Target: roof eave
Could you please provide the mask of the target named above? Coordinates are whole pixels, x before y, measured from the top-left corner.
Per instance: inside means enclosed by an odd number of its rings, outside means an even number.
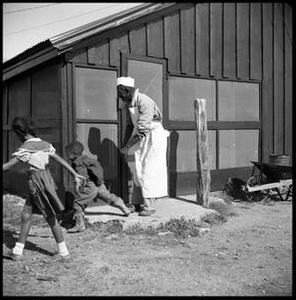
[[[56,48],[51,45],[41,49],[41,50],[37,51],[37,49],[34,49],[34,52],[30,53],[26,51],[26,54],[22,54],[8,61],[3,64],[3,81],[7,80],[19,74],[37,66],[45,62],[58,56],[60,53]]]
[[[149,3],[134,8],[131,10],[127,10],[123,12],[118,13],[110,17],[110,16],[102,19],[98,21],[93,22],[79,28],[78,30],[76,29],[67,32],[67,33],[56,36],[50,39],[50,40],[54,47],[58,48],[60,50],[64,50],[82,40],[94,35],[122,25],[132,21],[136,19],[151,13],[156,12],[165,8],[175,5],[176,3]]]

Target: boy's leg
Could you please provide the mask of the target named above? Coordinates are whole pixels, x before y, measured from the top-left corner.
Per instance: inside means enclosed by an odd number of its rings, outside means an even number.
[[[72,233],[81,232],[85,231],[84,212],[84,207],[77,202],[75,201],[73,206],[74,210],[74,214],[73,218],[75,223],[74,227],[70,228],[67,232]]]
[[[73,204],[74,214],[73,219],[75,223],[74,227],[70,228],[67,232],[71,233],[82,232],[85,230],[84,211],[88,204],[90,204],[96,197],[98,193],[98,189],[93,182],[89,181],[83,189],[80,189],[80,195],[75,199]]]
[[[111,204],[121,210],[124,214],[126,216],[130,215],[131,212],[129,208],[127,207],[122,199],[114,194],[109,192],[104,184],[102,184],[98,189],[98,197],[100,198],[104,201],[109,205],[111,205]]]

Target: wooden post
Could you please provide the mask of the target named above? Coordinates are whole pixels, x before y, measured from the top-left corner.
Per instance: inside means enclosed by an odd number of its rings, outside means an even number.
[[[208,144],[207,127],[206,104],[206,99],[195,99],[194,102],[195,118],[196,124],[197,146],[197,203],[207,208],[209,203],[210,185],[211,179],[210,175],[210,171],[208,167]]]

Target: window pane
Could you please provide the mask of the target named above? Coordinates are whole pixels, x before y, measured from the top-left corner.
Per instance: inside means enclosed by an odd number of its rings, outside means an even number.
[[[116,88],[117,72],[115,71],[86,68],[81,68],[77,67],[75,74],[75,82],[76,114],[76,119],[94,119],[117,120],[117,92]]]
[[[162,113],[162,96],[163,90],[162,92],[163,80],[163,68],[162,64],[147,62],[140,61],[136,60],[128,60],[128,76],[135,78],[135,87],[138,88],[140,92],[145,94],[154,100],[159,108]]]
[[[82,124],[77,124],[77,140],[81,142],[84,146],[84,154],[94,159],[99,161],[102,166],[104,170],[104,175],[105,179],[118,179],[118,149],[116,145],[118,144],[118,130],[117,125],[111,124],[84,124],[80,123]]]
[[[226,168],[240,167],[251,166],[250,161],[258,161],[258,148],[259,130],[220,130],[220,157],[219,155],[221,169]]]
[[[169,168],[171,171],[184,172],[196,172],[197,151],[196,136],[196,131],[172,131],[170,137],[170,158]],[[208,161],[210,169],[216,169],[216,131],[208,131]],[[176,155],[173,155],[173,152],[176,152]],[[177,161],[173,161],[174,158]]]
[[[255,83],[229,82],[225,81],[221,81],[219,84],[219,120],[224,121],[259,121],[259,84]]]
[[[190,78],[170,77],[168,82],[169,92],[169,120],[190,121],[195,121],[194,112],[194,100],[198,98],[202,98],[206,99],[206,103],[207,121],[215,120],[216,112],[216,95],[215,80],[209,80]]]

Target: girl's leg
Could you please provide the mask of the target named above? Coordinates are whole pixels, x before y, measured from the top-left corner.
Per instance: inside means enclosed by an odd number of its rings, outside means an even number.
[[[20,234],[18,240],[19,243],[21,243],[25,244],[27,237],[29,233],[32,222],[32,207],[25,205],[23,210],[21,214],[21,225]]]
[[[56,242],[58,246],[58,254],[62,256],[63,257],[67,256],[69,254],[63,235],[62,230],[55,215],[51,216],[50,216],[46,219],[51,229]]]
[[[59,243],[64,241],[64,239],[62,231],[57,219],[55,215],[51,216],[50,216],[46,219],[51,229],[56,242]]]
[[[21,259],[23,252],[23,251],[32,222],[32,207],[25,204],[25,205],[21,214],[21,225],[20,234],[18,240],[15,245],[12,251],[11,257],[15,260]]]

